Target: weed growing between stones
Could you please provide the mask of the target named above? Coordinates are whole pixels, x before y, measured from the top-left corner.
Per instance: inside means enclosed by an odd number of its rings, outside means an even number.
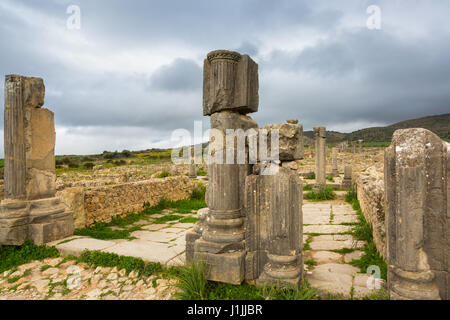
[[[59,253],[57,249],[53,247],[48,247],[44,245],[38,246],[34,245],[31,241],[27,241],[21,246],[4,246],[0,248],[0,273],[18,266],[37,260],[42,260],[46,258],[52,258],[59,257]]]
[[[361,209],[359,202],[357,198],[357,194],[355,190],[352,190],[347,193],[345,198],[347,203],[351,204],[353,209],[357,211],[358,217],[359,222],[354,226],[353,231],[353,235],[357,240],[366,241],[367,243],[364,248],[364,253],[359,260],[354,260],[349,264],[351,264],[360,268],[362,273],[366,273],[368,266],[375,265],[379,267],[381,272],[381,278],[387,281],[387,265],[386,263],[377,250],[375,244],[373,240],[372,229],[371,225],[367,222]]]
[[[304,199],[312,201],[317,201],[332,200],[336,198],[336,195],[332,187],[326,186],[327,187],[322,188],[318,191],[311,191],[309,192],[304,195]]]

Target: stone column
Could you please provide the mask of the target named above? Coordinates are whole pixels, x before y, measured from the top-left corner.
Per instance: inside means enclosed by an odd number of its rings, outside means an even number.
[[[208,280],[238,284],[244,280],[245,274],[245,249],[244,240],[245,234],[244,223],[245,219],[244,204],[244,187],[245,177],[252,172],[247,160],[245,164],[227,163],[227,151],[232,150],[237,151],[238,140],[233,139],[232,145],[227,145],[225,135],[229,129],[234,130],[241,129],[245,132],[251,129],[258,128],[256,122],[244,114],[257,111],[259,99],[258,94],[258,66],[249,56],[229,51],[219,50],[209,53],[204,63],[203,110],[203,115],[211,115],[211,128],[223,133],[224,141],[222,150],[215,150],[215,155],[222,159],[224,163],[213,163],[209,165],[209,181],[207,195],[207,202],[209,210],[209,215],[200,239],[196,240],[194,246],[194,261],[206,261],[208,265]],[[236,151],[233,159],[236,159]],[[211,140],[218,138],[214,136]]]
[[[315,175],[316,187],[317,189],[324,188],[326,184],[326,127],[314,127],[315,143],[316,152],[315,157]]]
[[[246,245],[248,251],[246,259],[246,280],[256,280],[257,285],[268,285],[297,286],[301,282],[303,269],[302,254],[302,232],[303,228],[302,221],[302,182],[298,175],[293,170],[281,167],[278,173],[271,175],[259,175],[261,166],[255,166],[255,174],[247,177],[246,184],[246,204],[248,209]]]
[[[450,194],[449,183],[450,169],[449,144],[444,142],[433,133],[425,129],[414,129],[398,130],[394,133],[391,145],[385,152],[385,188],[388,267],[388,283],[391,299],[449,299],[450,286],[449,271],[449,238],[450,227],[448,221],[450,214],[449,198]]]
[[[332,174],[333,176],[337,176],[339,175],[338,166],[338,148],[332,148]]]
[[[351,143],[352,147],[352,153],[355,154],[356,152],[356,141],[352,141]]]
[[[37,244],[49,242],[73,234],[73,221],[72,212],[66,210],[65,205],[61,203],[59,198],[55,198],[56,190],[56,181],[54,152],[55,142],[54,115],[50,110],[41,108],[44,103],[45,87],[42,79],[26,77],[15,75],[7,75],[5,81],[5,136],[5,190],[4,199],[0,205],[0,244],[13,245],[20,245],[27,240],[32,240]]]
[[[193,179],[197,178],[197,172],[195,162],[194,147],[193,145],[190,149],[190,154],[189,171],[189,178]]]
[[[363,140],[361,139],[359,140],[358,141],[358,152],[360,153],[364,152],[362,150],[363,143]]]
[[[352,167],[350,166],[345,166],[344,171],[344,177],[342,183],[342,188],[352,188]]]

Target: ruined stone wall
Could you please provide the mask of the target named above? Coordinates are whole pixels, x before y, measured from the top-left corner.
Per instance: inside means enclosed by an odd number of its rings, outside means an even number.
[[[198,183],[184,176],[178,176],[161,179],[152,179],[144,181],[135,182],[92,188],[67,188],[58,192],[58,196],[74,211],[75,227],[77,229],[92,225],[97,222],[109,222],[114,216],[124,216],[131,212],[138,212],[142,210],[142,206],[144,202],[149,202],[151,206],[157,204],[163,196],[173,201],[188,198]]]
[[[356,179],[355,183],[359,202],[360,202],[361,209],[364,214],[366,221],[372,225],[374,241],[380,254],[385,258],[387,257],[386,252],[386,240],[385,235],[386,231],[385,226],[385,209],[384,190],[385,192],[384,182],[383,163],[378,163],[375,165],[368,168],[363,172],[357,173],[355,177]]]

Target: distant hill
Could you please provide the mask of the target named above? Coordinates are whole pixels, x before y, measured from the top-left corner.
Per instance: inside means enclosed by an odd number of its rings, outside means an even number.
[[[450,113],[441,115],[431,116],[403,121],[384,127],[375,127],[363,129],[349,133],[341,133],[333,131],[327,131],[327,142],[331,143],[335,143],[347,140],[350,141],[362,139],[366,142],[382,142],[391,141],[393,133],[398,129],[415,128],[425,128],[435,133],[443,139],[450,140]],[[306,138],[304,142],[308,144],[313,138],[313,131],[305,131],[304,135]]]

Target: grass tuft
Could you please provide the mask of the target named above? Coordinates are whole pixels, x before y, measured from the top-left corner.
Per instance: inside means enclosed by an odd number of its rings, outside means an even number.
[[[311,191],[305,194],[304,197],[307,200],[313,201],[317,201],[332,200],[336,198],[336,195],[332,188],[328,186],[322,188],[318,191]]]

